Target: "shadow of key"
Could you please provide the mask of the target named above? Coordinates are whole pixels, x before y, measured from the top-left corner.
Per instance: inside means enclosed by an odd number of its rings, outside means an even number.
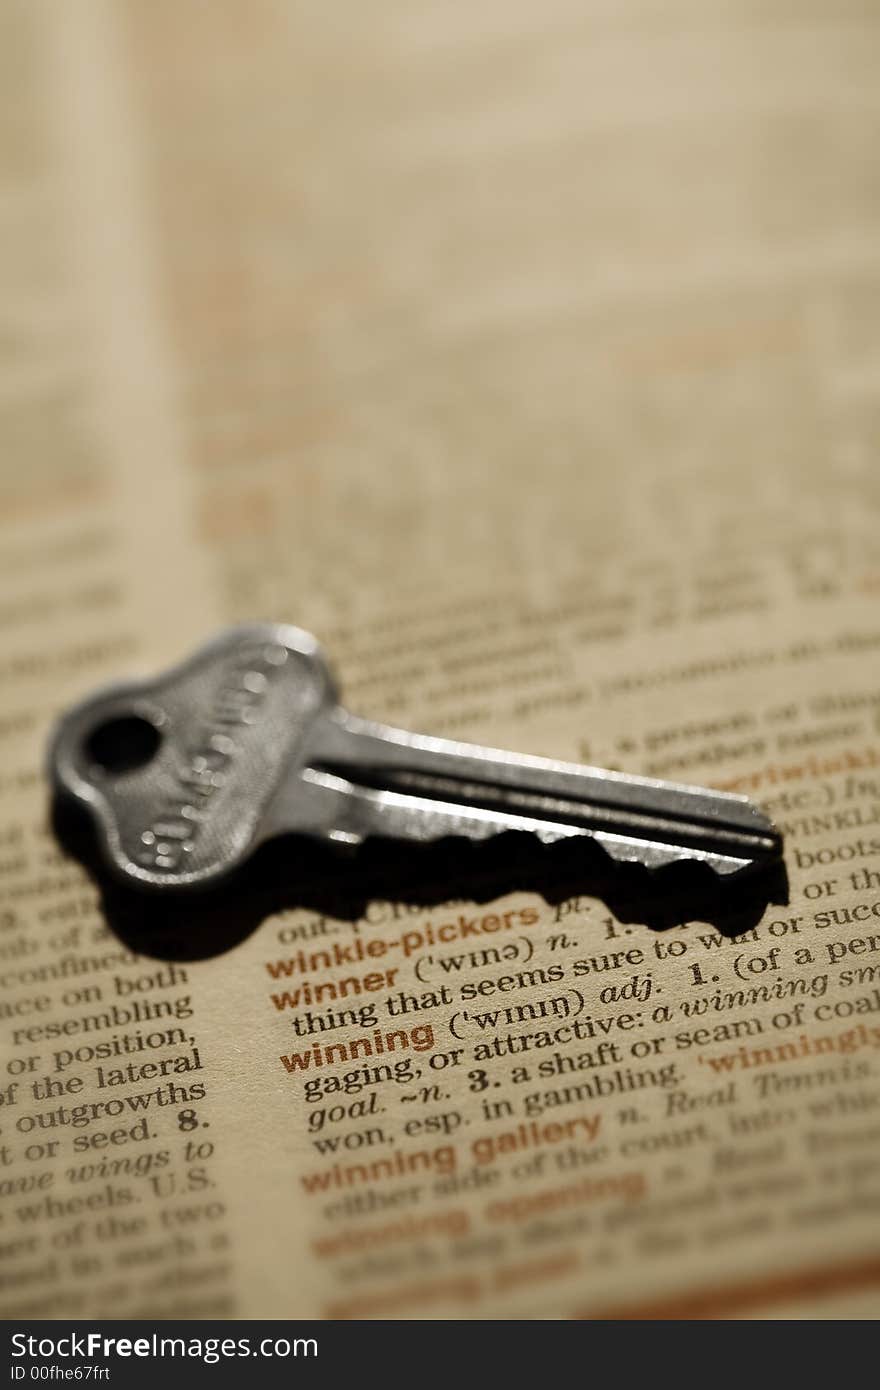
[[[581,836],[546,844],[523,832],[507,832],[488,840],[447,839],[422,845],[374,838],[355,848],[324,843],[310,837],[291,835],[272,840],[217,888],[161,894],[131,890],[106,872],[90,817],[70,799],[56,795],[52,809],[53,830],[65,850],[83,863],[98,888],[104,915],[117,936],[132,950],[161,959],[187,961],[210,958],[227,952],[251,935],[271,914],[297,908],[351,923],[363,917],[371,901],[391,901],[423,910],[454,902],[458,906],[489,903],[517,890],[539,894],[552,908],[576,896],[597,899],[623,924],[642,924],[657,932],[689,922],[707,923],[731,938],[759,924],[770,905],[786,905],[790,899],[787,875],[782,859],[758,871],[722,879],[700,863],[681,862],[653,870],[612,860],[595,841]],[[578,924],[600,941],[601,908]]]

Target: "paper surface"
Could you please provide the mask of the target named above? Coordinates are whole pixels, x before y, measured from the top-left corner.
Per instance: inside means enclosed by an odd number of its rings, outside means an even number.
[[[880,1279],[878,1130],[880,1017],[880,646],[877,13],[862,3],[752,4],[382,3],[361,11],[288,3],[17,3],[2,18],[4,445],[0,474],[0,1302],[4,1316],[877,1316]],[[229,949],[179,959],[187,924],[150,936],[105,920],[95,883],[50,834],[43,755],[52,718],[100,683],[165,668],[225,623],[252,618],[288,620],[320,636],[353,711],[422,731],[746,792],[771,811],[785,832],[791,901],[770,905],[755,928],[726,937],[698,918],[664,932],[621,918],[585,892],[553,905],[533,891],[472,903],[451,880],[447,900],[425,909],[376,900],[354,924],[310,908],[273,911]]]

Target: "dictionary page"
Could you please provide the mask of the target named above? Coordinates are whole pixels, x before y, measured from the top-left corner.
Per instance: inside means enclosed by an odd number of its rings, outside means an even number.
[[[751,3],[383,0],[362,12],[273,0],[11,1],[0,22],[5,307],[0,505],[0,1309],[5,1317],[875,1317],[880,1309],[880,630],[877,87],[880,23],[861,0]],[[53,831],[43,757],[52,720],[99,684],[167,667],[224,624],[255,618],[293,622],[320,637],[352,711],[411,729],[747,793],[784,830],[788,891],[675,915],[688,885],[612,880],[518,846],[342,857],[291,843],[246,895],[176,907],[119,899]]]

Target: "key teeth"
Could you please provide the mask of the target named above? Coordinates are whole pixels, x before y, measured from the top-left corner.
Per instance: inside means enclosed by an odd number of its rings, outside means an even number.
[[[592,843],[616,864],[639,868],[651,875],[658,875],[674,870],[679,871],[683,868],[692,872],[703,872],[724,879],[752,874],[779,861],[777,855],[761,855],[745,857],[738,859],[717,855],[708,855],[704,858],[697,858],[683,850],[679,852],[658,854],[653,859],[644,852],[630,851],[628,847],[616,843],[604,844],[595,839]]]
[[[619,922],[658,931],[695,922],[706,922],[730,937],[759,923],[771,902],[787,902],[787,880],[782,866],[761,861],[767,873],[734,872],[721,875],[705,862],[681,860],[651,867],[615,857],[591,838],[574,836],[547,843],[528,831],[506,829],[482,841],[460,833],[412,843],[414,854],[405,855],[395,838],[370,832],[364,839],[365,859],[349,880],[363,911],[374,897],[408,901],[409,884],[428,885],[425,906],[447,900],[443,888],[452,879],[459,895],[476,903],[495,901],[514,891],[537,894],[550,907],[583,894],[611,911]],[[360,857],[361,850],[343,843],[332,850],[341,860]],[[381,876],[393,864],[393,878],[389,887]],[[341,890],[343,881],[333,875]]]
[[[744,880],[774,870],[782,864],[783,837],[767,818],[762,817],[772,832],[765,852],[739,860],[718,855],[701,858],[685,851],[656,855],[653,863],[643,845],[640,849],[614,841],[606,842],[594,835],[546,836],[530,831],[511,828],[499,830],[495,835],[480,839],[458,833],[447,833],[408,843],[417,850],[442,845],[461,844],[478,853],[483,847],[508,839],[518,845],[538,841],[543,853],[559,853],[566,844],[570,855],[575,845],[585,860],[592,859],[598,868],[615,873],[624,872],[644,875],[648,881],[659,882],[671,876],[701,880],[707,885]],[[328,837],[336,846],[353,851],[376,842],[401,844],[396,837],[375,832],[360,835],[342,830],[331,832]]]
[[[759,841],[750,850],[739,855],[729,852],[707,850],[698,852],[666,844],[643,844],[631,845],[613,837],[593,836],[594,841],[615,863],[632,863],[654,873],[680,865],[705,868],[719,878],[727,879],[760,873],[780,863],[783,855],[784,840],[780,832],[764,814],[760,813],[761,828]]]

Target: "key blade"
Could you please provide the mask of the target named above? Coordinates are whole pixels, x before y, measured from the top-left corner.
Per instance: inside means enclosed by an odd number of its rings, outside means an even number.
[[[588,836],[616,860],[655,869],[685,860],[702,863],[722,876],[755,869],[762,860],[744,846],[725,850],[680,845],[672,835],[664,841],[658,826],[654,838],[648,839],[526,815],[361,786],[325,770],[306,769],[301,778],[316,794],[309,803],[309,828],[313,828],[319,815],[329,839],[355,845],[375,836],[422,842],[457,836],[480,840],[512,830],[533,834],[545,843],[582,835]]]
[[[506,829],[524,829],[548,841],[575,834],[589,834],[613,858],[654,868],[682,860],[702,862],[723,876],[743,872],[777,861],[781,852],[781,837],[769,818],[744,797],[546,759],[527,757],[370,724],[341,711],[321,729],[321,747],[312,750],[309,777],[319,776],[326,790],[345,790],[351,804],[337,808],[344,821],[339,838],[365,838],[366,832],[428,840],[443,834],[490,835]]]

